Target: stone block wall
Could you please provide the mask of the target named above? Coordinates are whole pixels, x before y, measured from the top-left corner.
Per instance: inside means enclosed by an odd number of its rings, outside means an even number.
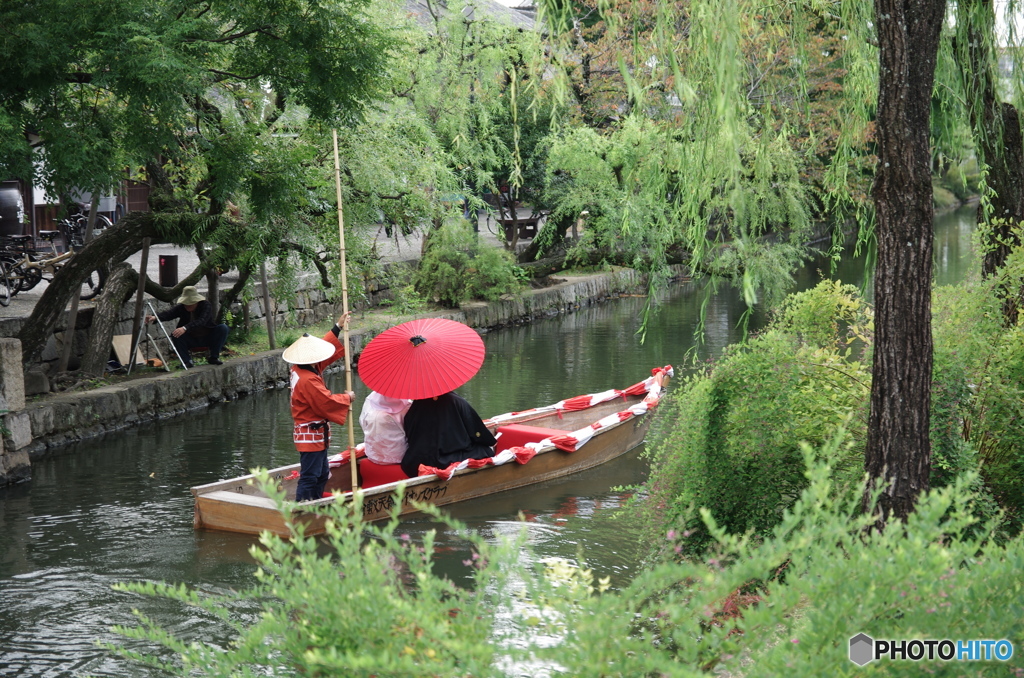
[[[216,369],[200,369],[172,372],[147,379],[98,388],[90,391],[56,395],[36,404],[28,406],[20,416],[31,431],[31,441],[24,449],[33,457],[49,449],[108,432],[120,430],[153,420],[173,417],[217,403],[236,399],[247,394],[273,388],[287,387],[287,366],[276,352],[259,355],[239,357]]]
[[[27,446],[31,440],[31,432],[21,417],[26,404],[23,374],[21,360],[21,343],[16,339],[5,338],[0,340],[0,416],[5,434],[0,438],[0,484],[28,479],[30,475],[30,462]]]

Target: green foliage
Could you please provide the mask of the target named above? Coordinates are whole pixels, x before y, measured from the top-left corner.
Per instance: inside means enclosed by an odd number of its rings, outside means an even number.
[[[385,67],[396,43],[367,0],[325,3],[284,0],[272,4],[218,3],[193,9],[160,0],[138,0],[82,8],[65,0],[47,0],[28,6],[4,4],[0,17],[9,30],[0,55],[3,118],[16,120],[19,128],[40,135],[46,153],[39,156],[43,174],[59,191],[70,186],[110,186],[126,165],[137,166],[163,155],[183,187],[206,181],[206,198],[222,199],[247,182],[261,183],[277,179],[256,169],[276,156],[261,151],[287,142],[266,133],[266,122],[282,114],[277,105],[285,100],[320,121],[354,116],[386,86]],[[30,155],[27,137],[0,159],[0,175],[25,165],[21,156]],[[175,162],[188,155],[203,157],[201,165]]]
[[[833,483],[836,470],[813,460],[841,456],[839,443],[832,441],[829,450],[803,453],[810,467],[806,489],[767,534],[731,533],[719,522],[717,509],[702,510],[703,529],[714,537],[714,546],[706,558],[656,565],[617,594],[572,599],[552,597],[548,616],[562,621],[564,640],[538,656],[566,667],[564,675],[741,675],[751,678],[774,676],[855,676],[867,671],[886,676],[950,675],[1003,676],[1022,664],[1015,654],[1012,662],[940,662],[880,661],[862,669],[847,659],[848,639],[861,631],[877,639],[1008,638],[1018,649],[1024,641],[1019,570],[1024,564],[1024,542],[1017,538],[1002,546],[992,539],[991,525],[978,524],[972,510],[977,497],[969,490],[970,476],[922,496],[907,524],[891,522],[884,531],[867,531],[874,518],[859,511],[862,483],[846,489]],[[668,532],[666,544],[675,544],[680,532]]]
[[[383,307],[390,307],[400,314],[416,314],[422,312],[426,307],[426,303],[416,290],[414,285],[408,284],[393,290],[394,298],[381,300],[379,305]]]
[[[873,313],[854,285],[846,285],[834,280],[824,280],[813,289],[791,295],[781,303],[771,327],[793,335],[804,345],[832,348],[849,356],[855,347],[870,343],[873,330]]]
[[[452,159],[430,124],[406,101],[399,99],[390,102],[379,110],[371,111],[360,124],[339,131],[339,150],[341,161],[346,224],[365,232],[385,224],[393,236],[406,235],[447,213],[452,208],[441,199],[456,192],[461,188],[460,178],[451,166]],[[335,199],[334,175],[332,171],[323,193],[324,201],[332,205]],[[333,230],[335,243],[337,239],[337,221],[332,209],[324,229]],[[329,147],[330,139],[325,139],[325,148]]]
[[[287,328],[275,331],[275,340],[279,347],[287,347],[299,339],[306,330],[302,328]]]
[[[949,444],[937,450],[937,456],[954,474],[976,457],[982,476],[998,502],[1018,525],[1024,516],[1024,328],[1019,321],[1008,326],[1004,321],[1004,304],[1016,302],[1024,267],[1024,255],[1019,248],[1011,253],[1004,268],[996,275],[980,281],[969,281],[953,288],[937,288],[933,301],[936,382],[941,384],[938,401],[952,413],[946,418]]]
[[[702,507],[713,507],[721,524],[733,531],[751,530],[762,535],[771,529],[801,487],[803,470],[794,440],[819,445],[843,425],[851,433],[841,459],[832,460],[837,484],[850,483],[862,463],[870,374],[856,356],[872,348],[871,312],[852,288],[826,281],[813,290],[793,296],[783,304],[766,332],[747,343],[731,347],[709,371],[681,381],[659,410],[649,447],[653,463],[650,486],[653,503],[644,507],[655,535],[678,523],[690,536],[684,543],[686,554],[702,553],[711,539],[697,513]],[[1016,302],[1024,272],[1024,254],[1017,248],[998,275],[935,290],[933,306],[934,361],[930,419],[931,487],[946,487],[968,473],[976,473],[974,510],[984,519],[994,519],[1002,510],[1008,520],[1003,527],[1011,532],[1020,529],[1024,509],[1024,322],[1005,323],[1004,310]]]
[[[137,583],[118,585],[117,590],[164,597],[206,610],[235,638],[228,647],[177,639],[140,614],[141,626],[115,628],[124,637],[154,641],[173,651],[176,659],[169,661],[114,647],[116,653],[160,666],[173,675],[236,676],[240,675],[363,676],[433,675],[437,676],[490,675],[495,648],[488,643],[506,577],[501,566],[514,561],[514,543],[494,548],[454,523],[450,528],[459,532],[476,555],[487,554],[466,570],[473,586],[466,589],[432,571],[435,548],[433,531],[417,544],[398,532],[398,518],[384,524],[360,524],[362,504],[337,502],[326,509],[327,531],[322,539],[306,536],[303,527],[295,524],[295,504],[285,505],[283,493],[269,484],[264,472],[261,484],[279,504],[292,531],[288,540],[265,533],[251,551],[258,564],[254,586],[238,593],[204,594],[171,584]],[[260,615],[254,619],[248,609],[258,604]]]
[[[514,261],[509,253],[491,247],[481,246],[476,235],[464,220],[454,220],[431,232],[427,251],[422,258],[414,279],[417,292],[428,299],[452,309],[470,298],[495,300],[504,295],[517,293],[522,286],[514,270]]]
[[[584,125],[566,128],[550,144],[546,202],[555,207],[549,224],[567,224],[586,209],[589,235],[579,247],[620,250],[627,264],[649,272],[661,269],[671,253],[686,252],[693,270],[736,285],[750,304],[784,290],[796,265],[802,259],[812,218],[865,207],[873,158],[866,144],[877,84],[869,4],[845,3],[834,6],[701,1],[689,3],[613,0],[566,2],[552,0],[538,3],[560,49],[550,50],[552,85],[576,105]],[[545,246],[558,245],[553,233],[541,234]]]
[[[516,272],[523,270],[514,265],[514,260],[510,253],[499,249],[488,247],[479,247],[468,271],[467,289],[471,298],[495,301],[507,294],[517,293],[522,287],[522,276]]]
[[[697,511],[704,507],[714,507],[717,521],[726,529],[739,532],[750,530],[759,535],[768,534],[806,485],[804,461],[799,445],[803,441],[822,448],[841,429],[852,430],[849,444],[834,449],[836,455],[828,459],[839,487],[854,483],[861,475],[870,379],[869,367],[853,358],[854,346],[870,337],[872,315],[854,287],[826,281],[813,289],[790,297],[766,332],[745,344],[732,346],[710,370],[683,380],[660,407],[648,449],[653,464],[649,485],[651,501],[644,506],[651,533],[662,534],[668,526],[681,526],[690,534],[684,545],[688,553],[701,553],[712,540]]]
[[[81,8],[66,0],[43,0],[30,6],[5,3],[0,7],[0,22],[9,28],[0,44],[0,129],[16,132],[0,143],[0,176],[22,178],[61,198],[72,189],[107,190],[129,175],[150,185],[150,206],[159,241],[213,248],[203,268],[214,266],[252,271],[268,259],[318,241],[316,214],[322,214],[326,157],[325,132],[340,125],[355,126],[370,105],[390,90],[390,65],[400,43],[384,0],[216,2],[198,7],[166,0],[126,0]],[[63,306],[69,288],[59,284],[47,288],[42,307]],[[25,350],[31,354],[39,351],[39,338],[26,331]],[[244,209],[245,219],[230,214],[229,201]],[[122,222],[129,231],[145,222],[129,218]],[[337,250],[333,247],[316,249],[305,258],[311,262],[318,252]],[[52,316],[32,325],[53,324]]]
[[[522,29],[493,15],[493,10],[472,0],[452,0],[444,3],[428,4],[429,24],[426,30],[412,22],[405,28],[408,47],[395,74],[393,91],[430,129],[459,185],[448,195],[460,201],[465,196],[473,196],[480,208],[479,195],[484,192],[496,193],[503,183],[517,189],[535,181],[540,172],[535,149],[550,129],[552,110],[560,108],[560,103],[546,92],[544,86],[541,33]]]
[[[977,159],[972,159],[965,162],[952,165],[941,178],[941,185],[953,193],[961,201],[981,195],[983,178],[979,171]]]
[[[116,628],[122,636],[167,649],[160,654],[107,646],[114,653],[166,669],[171,675],[392,676],[479,677],[516,675],[591,676],[856,676],[867,670],[886,676],[918,676],[924,671],[945,675],[1002,676],[1021,665],[1019,657],[1010,662],[878,662],[864,669],[847,660],[848,639],[860,632],[885,639],[1006,638],[1019,648],[1024,641],[1020,570],[1024,565],[1024,540],[1017,538],[1001,543],[974,517],[970,475],[922,496],[906,524],[892,520],[884,530],[868,530],[875,518],[859,510],[864,485],[836,486],[836,471],[820,460],[842,457],[839,435],[821,451],[801,450],[808,471],[804,490],[766,534],[729,533],[710,509],[701,511],[702,526],[714,543],[705,559],[660,562],[616,590],[614,581],[595,582],[584,561],[551,560],[538,563],[525,539],[488,541],[459,531],[472,551],[472,586],[463,589],[432,571],[436,548],[433,532],[417,545],[397,533],[399,521],[351,529],[360,512],[336,505],[326,510],[332,522],[322,543],[296,531],[290,541],[264,535],[253,553],[259,564],[256,585],[240,592],[202,593],[169,584],[135,583],[117,586],[123,592],[167,597],[204,612],[208,620],[229,630],[231,643],[212,642],[208,628],[183,627],[171,632],[141,616],[141,626]],[[661,536],[671,551],[680,536],[674,529]],[[293,517],[294,506],[284,506],[286,517]]]
[[[957,207],[961,202],[953,192],[936,183],[933,183],[933,194],[932,203],[935,209],[941,211],[948,210]]]

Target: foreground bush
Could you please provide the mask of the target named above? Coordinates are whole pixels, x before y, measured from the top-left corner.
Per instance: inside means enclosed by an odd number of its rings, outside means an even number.
[[[715,510],[701,512],[706,528],[715,540],[710,556],[702,560],[658,565],[615,595],[592,596],[571,605],[558,597],[565,639],[545,656],[567,668],[563,675],[587,676],[694,675],[726,675],[747,677],[877,675],[1024,676],[1024,600],[1020,597],[1024,544],[1018,537],[1000,546],[992,536],[992,526],[976,522],[970,475],[922,497],[907,524],[892,523],[882,532],[867,532],[873,520],[859,511],[862,486],[842,490],[833,484],[834,469],[812,460],[836,456],[834,450],[805,454],[810,467],[808,486],[769,535],[729,534],[715,519]],[[877,639],[1009,639],[1016,649],[1010,662],[876,661],[862,669],[848,660],[848,641],[860,632]],[[679,538],[677,532],[666,535],[669,543]]]
[[[769,533],[806,485],[804,461],[799,444],[802,440],[821,450],[842,426],[853,431],[849,443],[828,460],[835,471],[838,486],[859,482],[863,467],[863,448],[870,383],[870,367],[855,357],[871,334],[871,313],[854,288],[826,280],[813,290],[791,296],[764,333],[745,344],[730,346],[723,358],[704,373],[681,381],[661,406],[647,449],[652,461],[650,500],[643,507],[653,534],[663,534],[671,526],[680,528],[688,537],[683,546],[685,554],[700,554],[712,539],[696,509],[712,506],[720,525],[729,530]]]
[[[166,584],[138,583],[120,585],[119,590],[169,598],[202,608],[224,624],[216,634],[204,633],[203,638],[226,633],[235,639],[227,648],[212,642],[191,642],[177,638],[140,615],[140,627],[113,629],[128,638],[155,642],[171,651],[171,656],[110,648],[117,653],[176,675],[231,676],[245,675],[324,676],[489,675],[495,650],[489,643],[497,603],[493,599],[505,579],[499,564],[515,560],[505,546],[488,546],[476,535],[465,535],[469,545],[478,554],[485,549],[488,557],[473,559],[474,588],[464,589],[433,573],[433,533],[418,544],[396,532],[397,523],[353,526],[362,507],[339,503],[327,510],[332,519],[324,538],[306,537],[299,527],[288,541],[265,533],[252,553],[258,564],[254,587],[239,593],[209,595]],[[267,486],[290,520],[292,510],[272,487]],[[255,618],[251,611],[255,604],[261,612]]]
[[[432,572],[433,542],[412,545],[395,535],[396,524],[349,529],[350,511],[332,508],[336,520],[323,545],[299,535],[289,542],[267,537],[255,552],[260,564],[255,587],[239,594],[207,596],[165,585],[126,585],[120,589],[170,597],[203,607],[234,629],[234,642],[223,648],[210,641],[188,642],[154,626],[118,629],[123,635],[171,649],[173,658],[118,651],[182,676],[506,676],[785,676],[902,675],[1022,676],[1020,654],[1024,637],[1024,599],[1020,596],[1024,543],[1018,537],[1000,545],[974,516],[970,476],[923,496],[907,524],[892,523],[883,531],[867,532],[873,520],[859,512],[862,485],[844,489],[833,484],[834,469],[813,460],[837,457],[838,441],[828,450],[802,453],[809,470],[807,487],[768,535],[728,534],[707,510],[701,516],[714,541],[708,558],[659,564],[614,592],[578,564],[553,560],[533,569],[534,556],[523,543],[489,543],[475,535],[465,535],[478,554],[473,589],[462,589]],[[876,661],[864,669],[847,660],[849,638],[861,632],[878,639],[1009,639],[1017,649],[1011,662]],[[241,601],[259,601],[261,614],[245,618],[237,612]],[[677,543],[678,532],[664,535],[669,544]]]
[[[949,410],[948,426],[955,429],[959,442],[951,438],[949,449],[937,449],[935,453],[942,468],[952,475],[971,467],[977,468],[997,501],[1008,513],[1013,525],[1018,528],[1024,517],[1024,324],[1024,314],[1009,318],[1004,312],[1007,304],[1020,306],[1020,283],[1024,276],[1024,254],[1019,247],[1010,255],[1004,268],[989,278],[936,289],[933,304],[936,379],[945,385],[932,396]]]
[[[681,555],[700,555],[712,539],[696,511],[702,507],[714,508],[717,521],[729,531],[767,534],[806,484],[798,443],[803,441],[820,450],[840,426],[849,430],[848,443],[830,461],[839,487],[858,480],[862,471],[871,374],[866,355],[871,347],[871,311],[853,287],[827,280],[811,290],[790,296],[762,336],[732,347],[705,372],[682,381],[661,404],[647,448],[653,467],[648,485],[652,501],[642,506],[651,537],[677,526],[687,535]],[[943,487],[969,472],[975,472],[978,516],[990,519],[1002,508],[1008,534],[1020,529],[1024,506],[1024,314],[1008,322],[1004,306],[1018,294],[1024,275],[1024,253],[1016,250],[998,276],[935,290],[933,307],[934,363],[931,399],[931,487]]]

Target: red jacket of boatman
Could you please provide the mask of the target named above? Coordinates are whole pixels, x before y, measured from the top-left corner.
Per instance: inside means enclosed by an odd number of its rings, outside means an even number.
[[[334,394],[325,386],[322,375],[323,370],[344,356],[344,347],[338,339],[339,328],[336,326],[322,337],[336,347],[335,353],[324,361],[311,365],[292,365],[290,379],[291,401],[291,413],[294,423],[293,439],[298,452],[318,452],[326,449],[330,442],[330,422],[344,425],[351,405],[351,398],[346,394]]]

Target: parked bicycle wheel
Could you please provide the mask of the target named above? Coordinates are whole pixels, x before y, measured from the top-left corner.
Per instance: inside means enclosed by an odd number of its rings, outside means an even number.
[[[11,283],[11,287],[10,287],[12,296],[16,294],[20,288],[20,278],[14,273],[14,268],[19,260],[12,256],[0,254],[0,264],[2,264],[6,272]]]
[[[13,284],[9,277],[7,266],[0,260],[0,306],[4,307],[8,306],[13,294]]]
[[[9,269],[9,275],[13,285],[15,282],[16,291],[28,291],[35,287],[43,278],[43,271],[38,265],[28,264],[22,260]]]
[[[106,277],[103,272],[98,269],[91,272],[90,276],[82,283],[80,294],[80,300],[88,300],[94,298],[102,292]]]
[[[109,218],[103,215],[97,215],[97,220],[94,226],[94,232],[101,232],[107,228],[111,227],[113,223]]]

